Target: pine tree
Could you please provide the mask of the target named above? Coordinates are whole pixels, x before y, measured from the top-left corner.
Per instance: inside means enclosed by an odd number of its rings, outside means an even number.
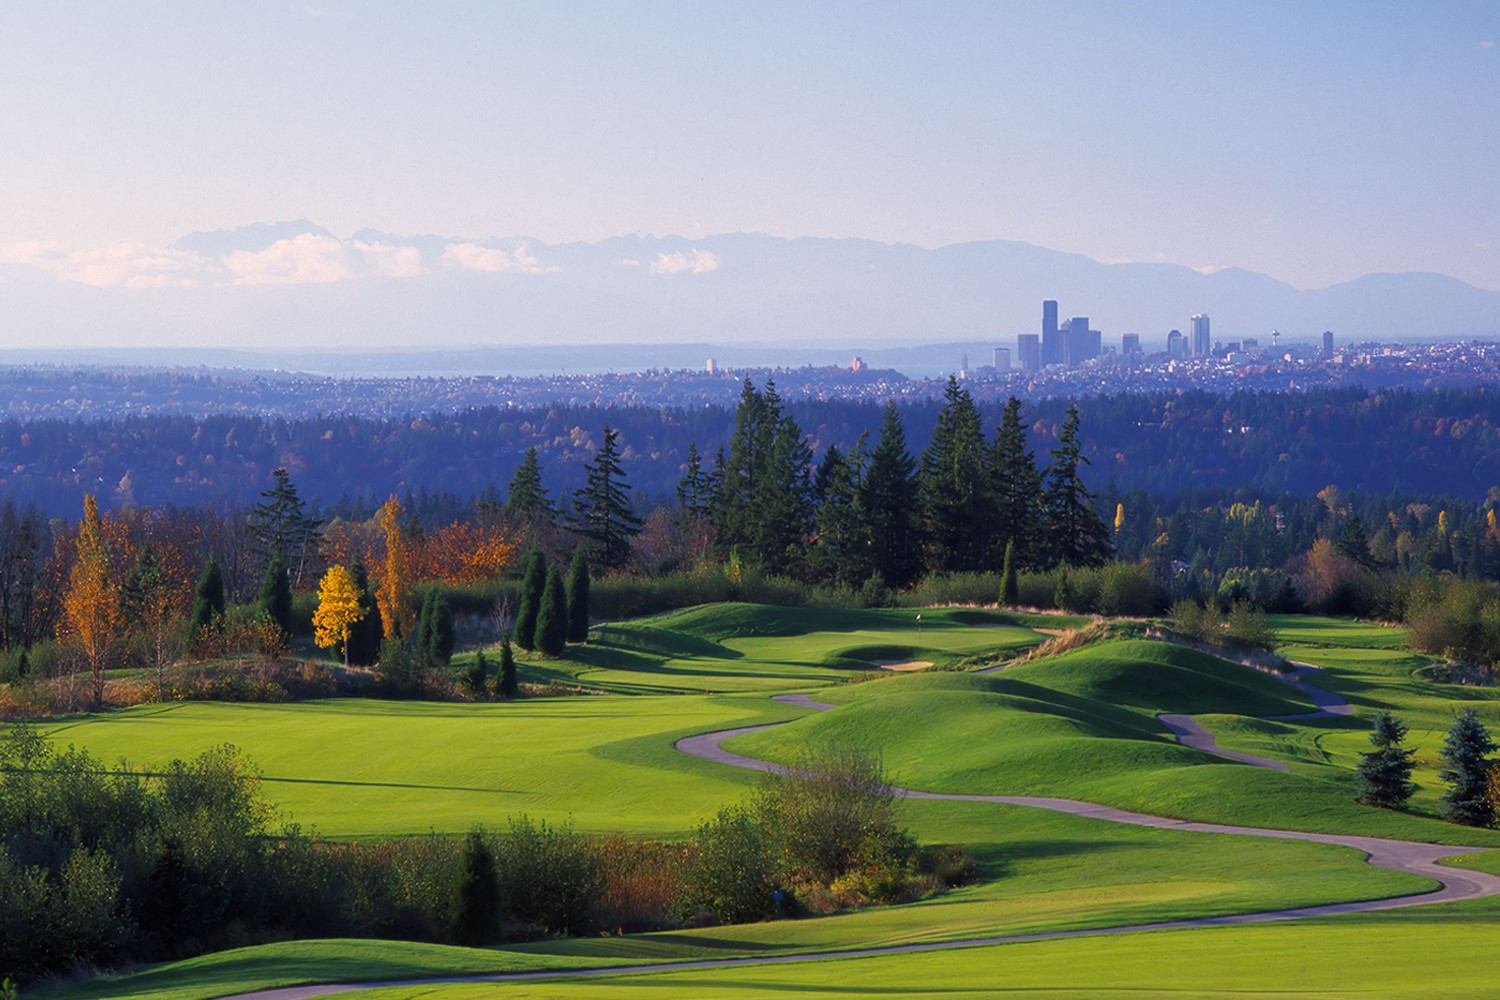
[[[279,628],[283,636],[290,637],[292,630],[292,595],[288,573],[280,555],[273,554],[267,568],[260,590],[256,611],[267,618]]]
[[[456,944],[471,947],[477,947],[492,942],[497,935],[502,908],[501,889],[495,861],[483,830],[475,829],[468,835],[460,862],[460,875],[455,891],[450,931]]]
[[[864,439],[862,435],[852,452],[846,456],[830,445],[829,456],[820,467],[822,497],[815,518],[817,544],[812,551],[814,568],[819,578],[850,588],[858,587],[868,579],[874,570],[870,524],[864,509],[861,484]]]
[[[607,425],[603,428],[603,443],[596,453],[593,462],[585,466],[586,485],[575,494],[576,513],[573,518],[573,530],[586,539],[592,561],[611,569],[621,568],[629,562],[631,539],[640,531],[641,521],[634,513],[628,500],[628,486],[621,467],[617,431]]]
[[[871,454],[869,465],[862,484],[862,504],[871,532],[873,565],[887,587],[905,587],[920,574],[920,522],[916,464],[907,449],[902,421],[894,401],[885,405],[879,441]]]
[[[555,513],[554,506],[542,484],[536,448],[530,447],[510,480],[507,492],[506,507],[513,514],[550,519]]]
[[[1361,519],[1356,515],[1351,514],[1344,522],[1339,534],[1334,543],[1334,550],[1364,566],[1369,567],[1373,565],[1367,532]]]
[[[1018,580],[1015,562],[1015,543],[1012,539],[1007,542],[1004,554],[999,604],[1005,607],[1013,607],[1019,603]]]
[[[1487,756],[1497,748],[1489,732],[1479,721],[1475,709],[1466,707],[1456,718],[1445,739],[1441,752],[1445,765],[1439,773],[1439,778],[1453,787],[1443,796],[1445,818],[1452,822],[1473,826],[1489,826],[1495,821],[1495,807],[1489,795],[1492,762]]]
[[[513,630],[516,644],[527,650],[533,649],[536,622],[544,590],[547,570],[545,558],[541,550],[533,548],[529,554],[525,566],[519,593],[518,608]]]
[[[714,489],[714,523],[718,544],[726,553],[737,549],[752,565],[785,567],[802,563],[801,543],[810,528],[812,515],[807,472],[811,454],[800,428],[791,417],[784,414],[774,382],[768,381],[764,393],[758,392],[747,378],[736,411],[736,423],[727,459],[718,464]]]
[[[382,635],[382,626],[374,594],[371,588],[367,569],[357,554],[349,566],[351,575],[360,594],[360,605],[362,616],[351,629],[347,645],[350,663],[362,666],[373,666],[379,658]]]
[[[304,568],[316,553],[321,527],[320,520],[308,514],[305,503],[300,497],[285,467],[273,469],[274,485],[261,493],[263,500],[252,509],[250,516],[250,529],[256,540],[258,551],[266,558],[279,557],[294,584],[300,584]]]
[[[675,489],[675,495],[680,508],[686,513],[698,517],[710,517],[713,507],[713,479],[703,468],[702,459],[695,442],[690,441],[684,467],[684,472]]]
[[[497,683],[499,692],[502,697],[508,699],[515,699],[518,694],[518,686],[516,672],[516,666],[511,641],[507,638],[502,638],[501,647],[501,657]]]
[[[1361,785],[1358,801],[1373,806],[1390,809],[1403,809],[1417,787],[1410,779],[1415,766],[1412,751],[1401,746],[1407,734],[1407,729],[1389,710],[1381,712],[1368,739],[1375,750],[1362,754],[1357,770]]]
[[[1033,456],[1027,445],[1027,430],[1020,417],[1021,403],[1016,397],[1009,398],[988,457],[990,482],[995,504],[995,544],[1009,546],[1014,542],[1017,567],[1035,568],[1043,564],[1038,553],[1041,539],[1041,476]]]
[[[1060,611],[1072,611],[1076,601],[1075,592],[1067,571],[1066,564],[1059,569],[1057,582],[1054,590],[1053,601],[1055,608]]]
[[[1093,507],[1091,497],[1079,476],[1078,466],[1089,463],[1078,436],[1079,418],[1076,405],[1070,405],[1047,471],[1042,503],[1045,519],[1046,545],[1041,560],[1047,565],[1098,566],[1105,562],[1113,550],[1108,529]]]
[[[752,523],[750,519],[754,491],[770,448],[770,435],[766,429],[765,401],[747,376],[743,384],[735,414],[735,428],[731,437],[727,458],[721,450],[717,470],[719,486],[714,499],[713,520],[718,543],[727,552],[737,548],[748,549],[752,541]]]
[[[211,553],[198,581],[195,591],[195,599],[189,622],[190,635],[196,636],[224,614],[226,603],[223,575],[215,556]]]
[[[484,695],[488,688],[489,674],[489,664],[482,650],[476,650],[470,666],[464,676],[465,683],[471,693],[477,697]]]
[[[570,565],[566,591],[567,618],[568,622],[567,635],[568,642],[587,642],[590,616],[590,585],[589,564],[582,548],[575,550]]]
[[[928,547],[928,569],[938,572],[983,570],[988,562],[988,545],[995,518],[986,469],[983,433],[979,413],[967,391],[960,386],[956,378],[949,378],[934,434],[922,457],[919,478]]]
[[[447,598],[434,587],[429,594],[430,607],[428,611],[426,656],[429,662],[436,666],[445,666],[450,662],[456,640],[452,610]]]
[[[567,637],[567,604],[563,581],[555,567],[548,571],[535,626],[534,647],[542,652],[552,656],[560,655],[564,650]]]

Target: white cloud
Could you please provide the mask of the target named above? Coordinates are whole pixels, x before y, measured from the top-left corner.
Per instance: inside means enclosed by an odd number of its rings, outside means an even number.
[[[448,244],[439,260],[445,265],[468,270],[496,273],[515,273],[534,274],[557,271],[557,267],[541,267],[537,258],[530,253],[529,244],[522,243],[508,251],[467,242]]]
[[[305,233],[292,238],[280,240],[259,252],[235,251],[224,257],[224,266],[233,276],[233,283],[246,285],[267,284],[311,284],[332,282],[351,277],[355,274],[344,244],[337,239],[310,233]]]
[[[59,243],[47,241],[31,241],[0,248],[0,262],[33,266],[51,274],[58,279],[100,287],[152,288],[159,287],[190,287],[198,285],[218,269],[212,262],[195,254],[122,242],[98,248],[69,250]]]
[[[718,270],[721,261],[712,253],[704,250],[695,249],[689,254],[679,251],[671,253],[659,253],[650,266],[651,274],[662,275],[684,273],[700,274]]]
[[[353,247],[363,255],[375,274],[387,277],[411,277],[428,273],[428,269],[423,265],[421,253],[418,247],[356,241]]]
[[[623,267],[638,267],[642,266],[642,262],[637,259],[623,259],[616,262],[616,266]]]
[[[1495,44],[1493,40],[1485,40],[1480,42],[1479,42],[1477,47],[1481,49],[1492,49]]]

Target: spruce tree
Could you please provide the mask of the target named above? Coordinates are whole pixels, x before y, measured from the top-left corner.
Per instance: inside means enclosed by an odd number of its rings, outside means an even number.
[[[430,620],[427,627],[427,641],[426,652],[428,661],[437,666],[445,666],[450,662],[456,641],[453,616],[451,606],[446,597],[435,588],[430,593]]]
[[[437,665],[432,657],[436,588],[426,591],[418,616],[417,627],[413,645],[414,651],[423,664],[429,667]]]
[[[587,642],[590,614],[590,585],[589,566],[585,552],[580,547],[574,553],[570,564],[566,592],[567,618],[568,622],[567,635],[568,642]]]
[[[1350,515],[1344,522],[1339,534],[1334,543],[1335,551],[1367,567],[1373,566],[1369,545],[1369,540],[1363,521],[1356,515]]]
[[[812,523],[808,478],[810,451],[796,422],[782,412],[781,400],[771,380],[761,394],[747,378],[742,390],[728,456],[717,468],[713,490],[716,543],[726,552],[737,549],[752,565],[781,567],[802,562],[801,544]]]
[[[1103,564],[1113,551],[1108,529],[1093,507],[1092,500],[1079,475],[1079,466],[1089,464],[1078,435],[1079,417],[1076,405],[1070,405],[1058,438],[1058,447],[1052,451],[1042,498],[1045,520],[1046,544],[1040,560],[1047,565],[1097,566]]]
[[[497,935],[502,908],[501,889],[495,860],[483,831],[477,828],[469,833],[461,858],[459,880],[455,888],[452,923],[450,929],[454,941],[460,946],[477,947],[492,942]]]
[[[226,603],[223,575],[215,556],[211,553],[198,581],[195,591],[195,599],[189,622],[190,634],[196,636],[224,614]]]
[[[1452,787],[1443,797],[1445,818],[1452,822],[1473,826],[1489,826],[1495,821],[1495,807],[1490,796],[1490,777],[1493,763],[1488,755],[1497,748],[1489,732],[1479,721],[1475,709],[1467,707],[1457,716],[1444,741],[1441,752],[1445,765],[1438,776]]]
[[[872,560],[885,585],[889,587],[905,587],[920,574],[920,515],[915,461],[907,449],[902,421],[895,403],[891,400],[884,408],[879,441],[871,453],[869,465],[862,484],[862,504],[871,534]]]
[[[562,578],[556,568],[551,568],[548,572],[535,626],[534,648],[553,656],[561,655],[566,645],[568,622],[567,617],[568,609]]]
[[[1012,539],[1007,542],[1004,554],[1002,575],[999,599],[999,605],[1006,607],[1011,607],[1019,604],[1018,580],[1015,562],[1015,543]]]
[[[1373,806],[1390,809],[1403,809],[1417,787],[1410,779],[1415,766],[1412,751],[1401,746],[1407,734],[1407,729],[1389,710],[1381,712],[1368,739],[1375,750],[1362,754],[1357,769],[1360,782],[1358,801]]]
[[[472,661],[464,676],[465,685],[477,697],[484,695],[488,688],[489,674],[489,664],[482,650],[476,650]]]
[[[383,629],[376,601],[370,583],[368,572],[362,560],[356,555],[350,565],[350,571],[360,595],[360,605],[363,615],[351,628],[347,645],[350,663],[362,666],[372,666],[378,661],[383,634]]]
[[[256,611],[276,624],[284,636],[290,637],[292,630],[292,595],[287,571],[280,555],[276,554],[271,557],[261,586]]]
[[[815,517],[816,545],[812,550],[812,562],[818,578],[851,588],[862,585],[874,570],[870,524],[863,505],[862,476],[864,439],[862,434],[854,449],[846,456],[831,445],[828,451],[829,456],[820,467],[822,497]]]
[[[629,561],[631,539],[641,530],[641,520],[635,515],[628,498],[628,486],[621,465],[617,431],[607,425],[603,429],[603,442],[595,455],[593,462],[585,466],[586,485],[575,493],[575,510],[572,530],[586,539],[592,560],[602,566],[613,569],[622,568]]]
[[[950,376],[933,436],[922,456],[919,481],[928,547],[928,569],[939,572],[982,570],[987,565],[989,540],[995,518],[987,472],[981,419],[970,395]]]
[[[550,519],[555,512],[553,504],[542,485],[536,447],[530,447],[510,480],[507,492],[506,507],[513,515],[536,516]]]
[[[711,515],[713,506],[713,478],[703,469],[702,458],[695,443],[690,440],[683,475],[675,488],[675,495],[680,508],[684,513],[698,517],[706,517]]]
[[[994,541],[997,546],[1009,546],[1014,542],[1017,566],[1031,568],[1040,565],[1038,549],[1041,540],[1041,475],[1027,443],[1027,430],[1020,417],[1021,402],[1015,397],[1009,398],[988,456],[990,485],[995,505]]]
[[[534,548],[529,554],[525,566],[519,593],[518,608],[513,630],[516,644],[529,651],[534,648],[533,642],[536,629],[536,622],[545,584],[547,570],[544,556],[540,549]]]
[[[274,485],[261,493],[263,501],[255,506],[250,513],[250,529],[256,540],[257,550],[267,558],[279,556],[293,583],[300,585],[304,570],[316,552],[322,525],[319,519],[310,515],[286,468],[278,467],[273,471]]]
[[[1064,611],[1072,611],[1075,603],[1075,593],[1065,565],[1059,569],[1057,582],[1054,590],[1053,603],[1057,610]]]
[[[501,647],[501,656],[497,682],[498,691],[503,698],[510,699],[516,698],[519,692],[516,671],[516,666],[511,641],[507,638],[502,638]]]

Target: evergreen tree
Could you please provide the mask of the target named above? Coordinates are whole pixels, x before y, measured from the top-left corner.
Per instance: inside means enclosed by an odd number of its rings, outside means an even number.
[[[362,666],[373,666],[379,658],[383,629],[374,594],[371,587],[368,572],[362,560],[356,554],[349,568],[360,596],[361,617],[351,629],[347,645],[350,663]]]
[[[476,650],[472,661],[464,676],[465,684],[473,695],[477,697],[482,696],[488,688],[489,674],[489,664],[482,650]]]
[[[581,548],[575,550],[570,564],[566,592],[567,620],[567,640],[573,642],[587,642],[590,614],[590,584],[589,567],[585,552]]]
[[[864,440],[863,435],[847,457],[831,445],[828,452],[833,458],[822,463],[820,471],[822,499],[815,518],[817,544],[812,551],[814,568],[818,578],[852,588],[862,585],[874,571],[870,525],[864,509],[861,485]]]
[[[436,661],[432,659],[431,651],[433,647],[433,627],[435,619],[435,607],[436,589],[432,588],[426,592],[418,614],[416,634],[413,643],[413,650],[426,667],[436,666]]]
[[[250,529],[256,540],[258,551],[267,559],[279,556],[293,583],[299,586],[305,568],[316,552],[321,526],[320,520],[310,515],[286,469],[279,467],[273,470],[274,485],[261,493],[263,500],[252,509],[250,516]]]
[[[564,650],[567,637],[567,602],[562,578],[556,568],[551,568],[548,572],[535,626],[534,648],[553,656],[560,655]]]
[[[1403,809],[1417,787],[1410,779],[1415,766],[1412,751],[1401,746],[1407,734],[1407,729],[1389,710],[1381,712],[1368,739],[1375,750],[1362,754],[1357,770],[1360,781],[1358,801],[1373,806],[1390,809]]]
[[[576,492],[573,530],[586,539],[592,560],[605,567],[616,570],[629,562],[631,539],[640,531],[641,521],[634,513],[628,500],[628,488],[619,459],[618,432],[607,425],[603,428],[603,443],[596,453],[593,462],[585,466],[586,486]]]
[[[1018,579],[1015,563],[1015,543],[1012,539],[1007,542],[1003,559],[1003,566],[999,600],[1000,606],[1011,607],[1019,603]]]
[[[456,641],[453,615],[448,599],[434,587],[429,593],[430,606],[428,610],[426,657],[435,666],[445,666],[450,662]]]
[[[1078,435],[1079,419],[1076,405],[1070,405],[1063,425],[1059,432],[1058,447],[1052,451],[1042,498],[1042,505],[1045,517],[1046,545],[1042,561],[1048,565],[1098,566],[1104,563],[1112,552],[1109,530],[1092,506],[1092,500],[1079,475],[1079,466],[1090,462],[1082,453],[1082,446]]]
[[[981,570],[987,565],[990,533],[994,526],[994,511],[986,469],[983,433],[979,413],[967,391],[960,386],[956,378],[949,377],[943,404],[929,447],[923,453],[919,475],[922,507],[925,512],[929,570],[940,572]]]
[[[1489,795],[1492,763],[1488,755],[1497,748],[1489,732],[1479,721],[1475,709],[1466,707],[1457,717],[1445,739],[1441,752],[1445,765],[1439,773],[1439,778],[1453,787],[1443,796],[1445,818],[1452,822],[1473,826],[1489,826],[1495,821],[1495,807]]]
[[[727,458],[721,450],[717,470],[720,482],[714,500],[713,519],[718,541],[725,551],[750,548],[753,535],[751,513],[755,487],[762,473],[770,447],[765,401],[748,377],[743,384],[735,415],[735,428],[731,437]]]
[[[807,471],[811,453],[796,422],[782,412],[781,402],[773,382],[768,382],[764,393],[758,392],[747,378],[736,412],[736,425],[727,460],[721,464],[715,496],[714,520],[718,544],[726,551],[737,549],[754,565],[783,568],[803,563],[802,542],[812,523]]]
[[[1076,600],[1075,592],[1067,571],[1066,565],[1059,568],[1057,582],[1054,590],[1053,601],[1055,608],[1061,611],[1069,611],[1073,610]]]
[[[498,690],[502,697],[508,699],[515,699],[519,692],[517,680],[515,660],[511,643],[508,638],[502,638],[501,647],[501,658],[497,681]]]
[[[460,873],[454,896],[452,924],[450,930],[455,943],[469,947],[478,947],[492,942],[497,935],[502,908],[501,888],[495,861],[483,830],[475,829],[468,835],[460,862]]]
[[[198,581],[195,591],[195,599],[189,622],[190,634],[196,636],[217,619],[223,615],[226,604],[224,582],[222,572],[216,559],[211,552]]]
[[[511,478],[507,492],[506,506],[512,514],[540,517],[550,519],[555,513],[553,504],[542,485],[540,469],[537,457],[537,449],[533,446],[528,449],[520,465]]]
[[[884,408],[879,441],[871,454],[869,465],[862,484],[862,504],[871,535],[873,564],[887,587],[905,587],[920,574],[920,521],[916,463],[907,449],[902,421],[895,403],[891,400]]]
[[[1043,564],[1038,552],[1041,541],[1041,475],[1027,443],[1027,430],[1020,417],[1021,402],[1011,396],[1004,409],[994,442],[989,452],[989,478],[995,505],[995,529],[993,535],[995,545],[1008,547],[1014,542],[1017,566],[1033,568]]]
[[[544,554],[535,548],[529,553],[523,574],[518,603],[518,608],[513,630],[516,644],[529,651],[534,648],[533,642],[536,629],[536,622],[545,586],[547,569]]]
[[[1344,522],[1339,534],[1334,543],[1335,551],[1367,567],[1373,566],[1368,537],[1363,521],[1356,515],[1351,514]]]
[[[284,636],[290,637],[292,630],[292,595],[288,573],[280,555],[273,554],[267,568],[260,590],[256,611],[276,624]]]
[[[711,515],[713,507],[713,478],[703,469],[702,460],[695,442],[689,441],[687,459],[684,464],[684,472],[675,489],[675,496],[680,507],[685,513],[699,517],[706,517]]]

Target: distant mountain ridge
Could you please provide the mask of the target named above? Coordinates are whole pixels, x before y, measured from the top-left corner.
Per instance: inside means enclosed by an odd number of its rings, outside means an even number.
[[[1125,332],[1138,332],[1148,347],[1162,343],[1169,329],[1186,330],[1192,313],[1209,313],[1215,339],[1264,338],[1276,328],[1291,339],[1308,339],[1329,328],[1340,340],[1451,339],[1500,336],[1500,295],[1446,276],[1426,273],[1373,274],[1326,288],[1303,291],[1263,274],[1232,268],[1206,274],[1174,263],[1101,263],[1084,256],[1002,239],[931,248],[853,238],[785,238],[744,232],[703,237],[635,235],[553,245],[528,237],[403,236],[366,228],[345,239],[306,219],[187,234],[163,251],[84,270],[71,258],[0,265],[0,294],[13,347],[223,346],[243,349],[629,343],[866,343],[985,342],[1012,346],[1018,333],[1039,331],[1042,299],[1058,299],[1061,317],[1085,315],[1111,345]]]

